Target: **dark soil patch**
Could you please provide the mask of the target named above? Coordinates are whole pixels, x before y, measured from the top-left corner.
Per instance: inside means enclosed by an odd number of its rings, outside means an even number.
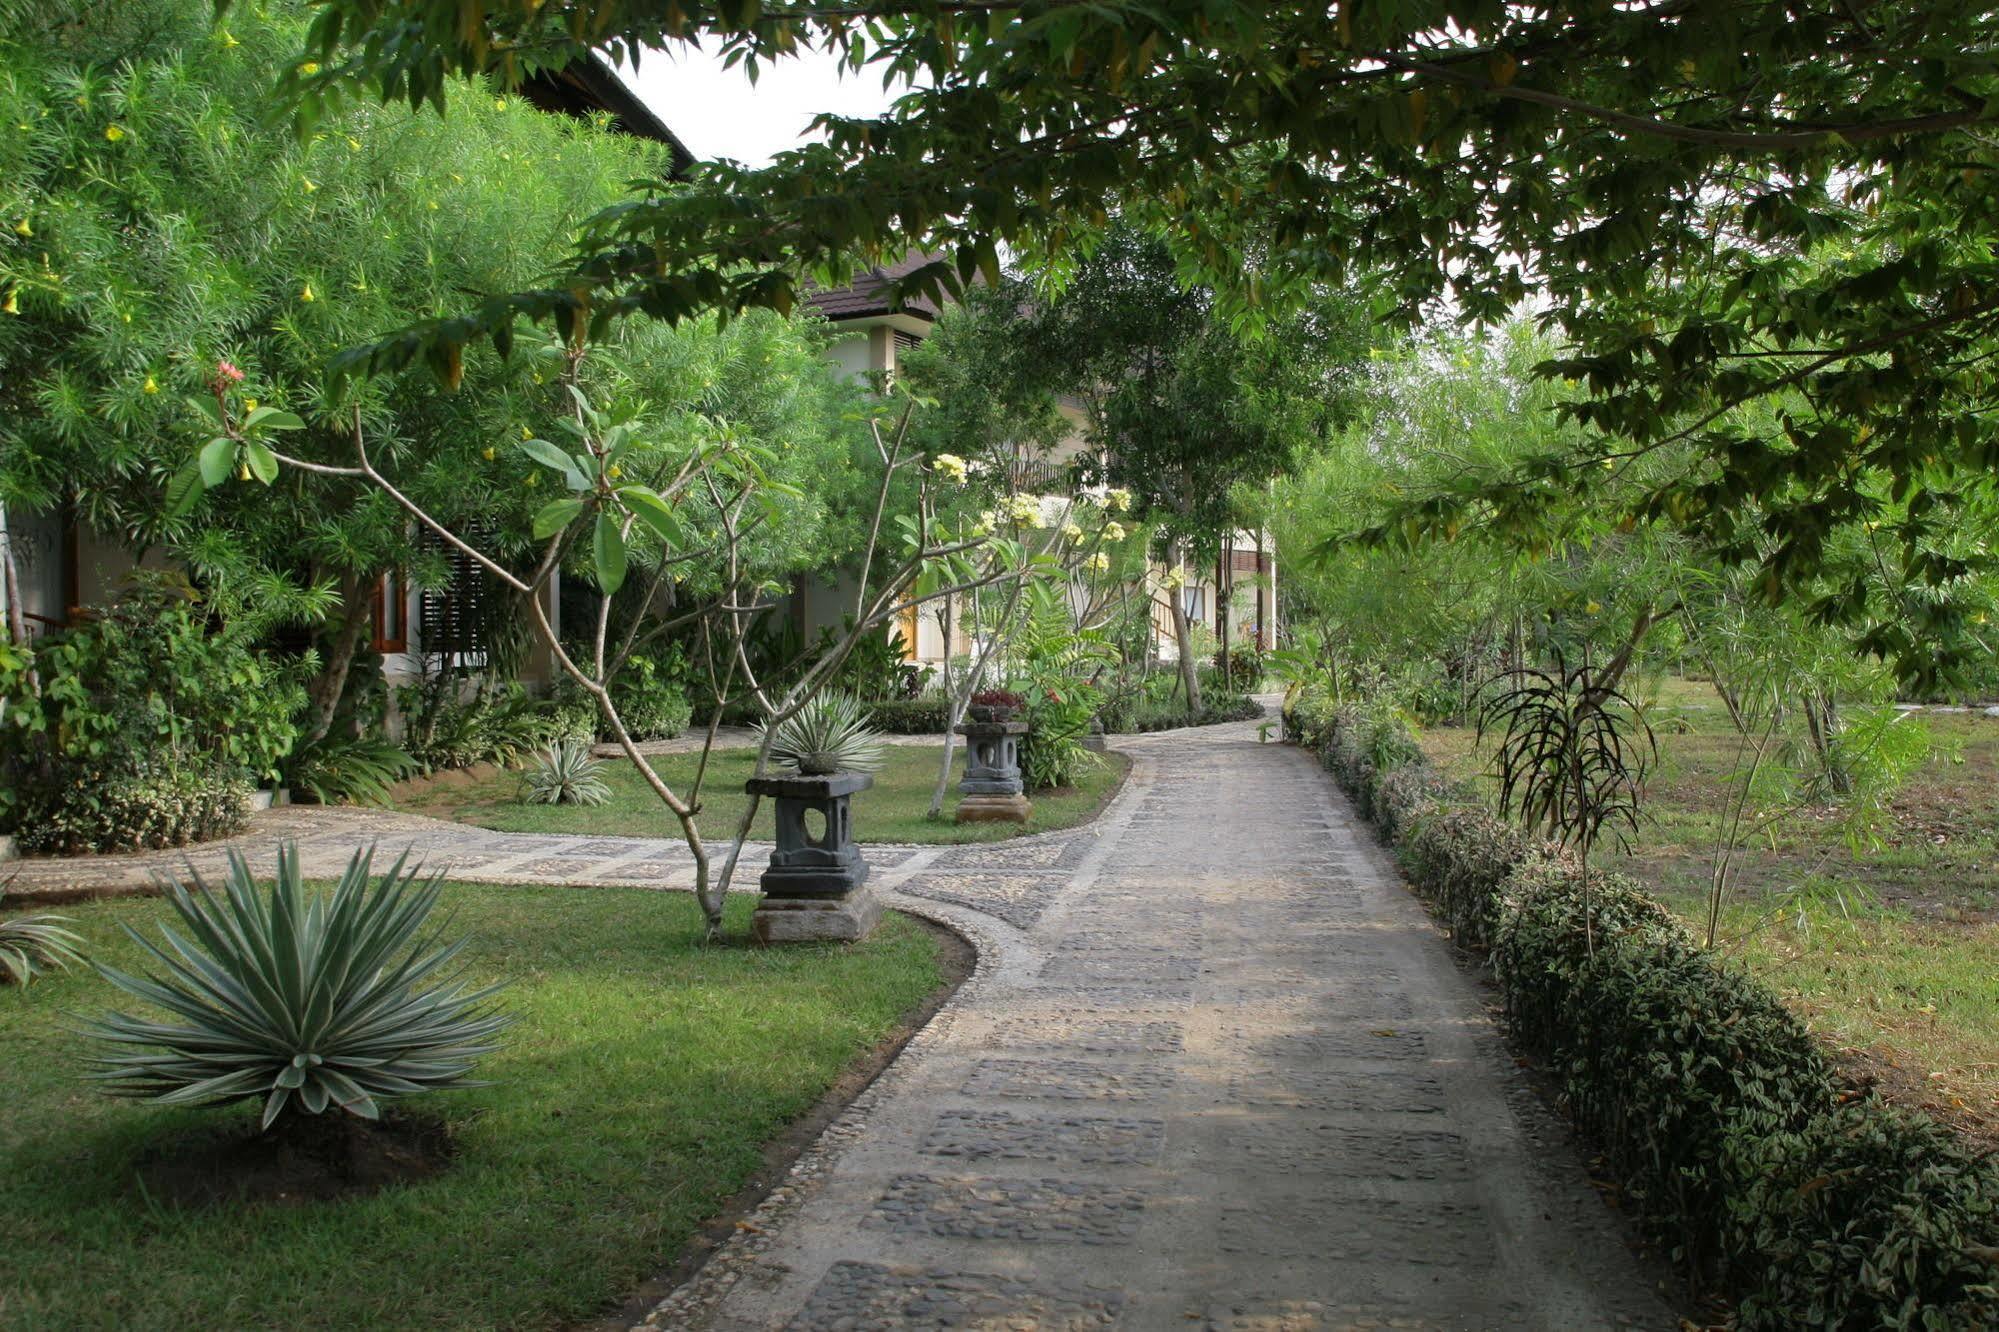
[[[241,1203],[287,1205],[362,1196],[434,1176],[448,1168],[455,1151],[449,1128],[443,1119],[428,1115],[392,1113],[377,1123],[332,1111],[321,1116],[296,1116],[263,1134],[253,1122],[207,1131],[154,1149],[139,1162],[136,1175],[147,1196],[158,1203],[195,1208]]]
[[[949,1000],[976,968],[977,952],[965,938],[939,923],[912,916],[939,944],[940,985],[921,1003],[909,1011],[871,1052],[852,1066],[826,1091],[817,1104],[764,1146],[760,1167],[689,1240],[674,1265],[637,1289],[611,1315],[579,1326],[576,1332],[622,1332],[643,1320],[653,1307],[689,1280],[780,1183],[800,1156],[819,1138],[828,1126],[887,1069],[910,1041]]]

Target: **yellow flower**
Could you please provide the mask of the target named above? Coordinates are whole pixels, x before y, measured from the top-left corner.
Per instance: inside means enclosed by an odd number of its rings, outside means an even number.
[[[22,217],[17,223],[14,229],[16,234],[24,238],[32,237],[34,233],[28,217]]]
[[[496,455],[496,451],[492,446],[488,446],[482,450],[482,456],[486,461],[493,461]]]
[[[1041,509],[1037,500],[1029,496],[1015,495],[1009,499],[1006,510],[1007,516],[1014,524],[1025,526],[1038,526],[1041,518]]]
[[[12,315],[19,315],[19,309],[17,291],[10,288],[4,305],[0,305],[0,312]]]
[[[1129,510],[1132,500],[1131,492],[1127,489],[1117,488],[1108,491],[1105,498],[1109,508],[1121,512]]]
[[[435,211],[439,209],[438,201],[432,200],[428,204],[429,210]]]
[[[1100,551],[1093,554],[1087,562],[1088,567],[1093,571],[1101,572],[1108,569],[1110,562],[1108,555]]]
[[[533,438],[532,430],[525,424],[520,427],[522,440],[525,440]]]
[[[938,454],[933,463],[933,467],[939,474],[949,478],[956,484],[963,485],[966,481],[968,473],[968,465],[962,457],[949,453]]]
[[[621,466],[614,463],[608,470],[609,477],[615,480],[621,478],[623,474]]]
[[[1106,524],[1103,530],[1103,537],[1105,541],[1113,544],[1122,542],[1128,533],[1121,523],[1113,521]]]
[[[499,111],[504,111],[507,106],[506,98],[495,98],[494,105],[495,109]]]
[[[115,143],[126,137],[126,132],[120,125],[112,124],[105,129],[104,136],[107,141]]]
[[[217,35],[218,42],[225,49],[233,49],[240,46],[240,42],[230,33],[226,30],[220,30]]]
[[[306,303],[314,302],[315,297],[309,282],[307,282],[302,288],[300,295],[301,302]]]
[[[1602,608],[1599,602],[1592,600],[1586,603],[1586,612],[1590,614],[1596,614],[1600,612]]]
[[[359,139],[351,135],[346,136],[346,142],[352,152],[359,152],[362,148],[362,144]]]
[[[1177,568],[1168,572],[1164,580],[1166,587],[1173,590],[1177,590],[1183,587],[1187,580],[1185,572]]]
[[[1081,527],[1072,520],[1063,524],[1062,535],[1070,541],[1080,541],[1083,535]]]
[[[245,410],[249,412],[254,412],[260,404],[256,398],[247,398],[245,401]]]
[[[142,391],[148,395],[153,395],[159,393],[159,387],[155,377],[149,374],[144,383]]]
[[[297,67],[298,74],[305,77],[310,77],[319,73],[320,67],[318,63],[309,61],[301,64]]]
[[[302,176],[300,179],[303,192],[308,194],[314,192],[319,187],[309,178]]]

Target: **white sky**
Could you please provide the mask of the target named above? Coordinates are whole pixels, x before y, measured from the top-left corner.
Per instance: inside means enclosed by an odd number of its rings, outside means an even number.
[[[622,67],[619,74],[698,158],[731,157],[753,166],[766,164],[774,153],[799,145],[810,118],[821,111],[861,117],[880,113],[894,98],[881,89],[879,73],[844,74],[835,57],[816,50],[762,69],[757,83],[752,85],[740,67],[724,70],[719,58],[695,47],[681,46],[671,51],[650,51],[637,72]]]

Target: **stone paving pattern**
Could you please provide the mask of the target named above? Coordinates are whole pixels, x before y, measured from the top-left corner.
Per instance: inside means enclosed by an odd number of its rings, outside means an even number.
[[[645,1326],[699,1332],[823,1332],[844,1328],[1327,1330],[1675,1327],[1625,1243],[1620,1223],[1589,1187],[1574,1148],[1502,1046],[1478,989],[1310,756],[1258,740],[1248,725],[1149,736],[1119,744],[1137,759],[1127,787],[1093,829],[999,846],[948,850],[897,871],[886,901],[948,922],[979,945],[976,974],[698,1274],[651,1313]]]

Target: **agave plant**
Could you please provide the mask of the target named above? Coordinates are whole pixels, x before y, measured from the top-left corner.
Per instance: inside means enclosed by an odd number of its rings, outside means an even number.
[[[559,740],[543,751],[539,764],[524,776],[524,797],[528,803],[560,804],[591,806],[603,804],[612,793],[602,777],[603,762],[592,755],[590,743],[576,738]]]
[[[0,980],[26,986],[36,975],[81,960],[79,937],[61,925],[68,917],[50,913],[0,917]],[[0,884],[0,898],[4,898],[6,886]]]
[[[258,887],[245,860],[233,854],[219,895],[196,874],[191,887],[167,880],[170,901],[190,937],[162,925],[165,948],[126,928],[164,972],[141,977],[100,965],[101,974],[127,993],[167,1011],[168,1021],[113,1011],[86,1027],[112,1048],[93,1060],[93,1075],[113,1095],[148,1099],[160,1104],[218,1104],[262,1097],[265,1129],[287,1113],[317,1115],[332,1107],[367,1119],[379,1118],[383,1101],[427,1091],[483,1085],[466,1077],[479,1058],[497,1048],[493,1038],[510,1020],[486,1003],[499,987],[472,988],[456,976],[419,990],[457,958],[465,939],[442,948],[424,927],[440,896],[440,878],[418,879],[404,855],[371,886],[372,850],[357,851],[332,891],[309,894],[303,887],[296,846],[281,847],[276,880],[268,891]]]
[[[881,734],[869,725],[867,711],[857,699],[845,693],[827,692],[810,699],[794,713],[770,729],[769,761],[776,769],[806,775],[828,775],[844,771],[873,772],[880,768],[885,746]]]

